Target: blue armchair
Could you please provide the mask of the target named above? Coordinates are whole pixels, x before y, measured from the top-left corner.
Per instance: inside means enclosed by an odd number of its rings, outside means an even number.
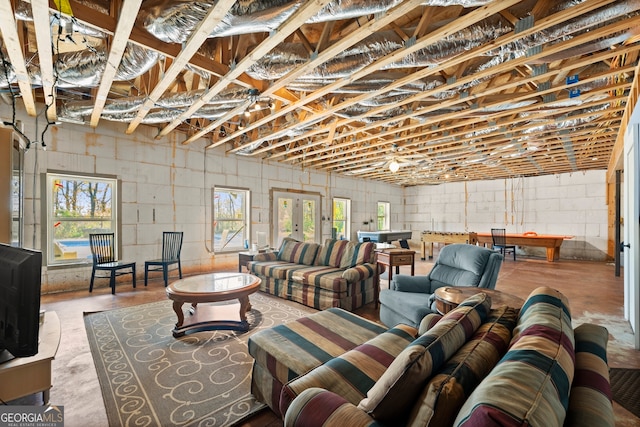
[[[494,290],[503,258],[501,254],[480,246],[465,244],[451,244],[442,248],[438,258],[430,273],[426,276],[395,275],[390,284],[390,289],[381,291],[379,296],[380,302],[380,321],[390,328],[402,322],[413,327],[418,327],[423,317],[428,314],[436,312],[434,291],[438,288],[444,286],[474,286]]]

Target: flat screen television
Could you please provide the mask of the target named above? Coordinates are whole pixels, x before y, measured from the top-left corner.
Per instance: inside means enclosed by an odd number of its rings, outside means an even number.
[[[38,341],[40,310],[42,252],[0,244],[0,353],[5,349],[15,357],[24,357],[36,355],[38,351]]]

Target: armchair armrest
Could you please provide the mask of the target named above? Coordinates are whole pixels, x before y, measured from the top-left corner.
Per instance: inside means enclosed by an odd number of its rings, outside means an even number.
[[[413,276],[400,274],[394,276],[390,284],[390,289],[393,290],[403,292],[428,293],[431,293],[431,282],[428,276]]]
[[[279,255],[275,252],[266,252],[262,253],[259,253],[255,255],[254,254],[253,260],[254,262],[267,261],[273,261],[277,260],[277,255]]]
[[[340,396],[334,393],[321,388],[310,388],[301,393],[292,403],[285,415],[284,422],[285,427],[321,427],[326,426],[330,418],[333,425],[340,420],[344,420],[349,426],[358,427],[372,426],[377,425],[374,419],[351,403]]]
[[[365,263],[346,269],[341,276],[349,282],[352,283],[368,279],[372,277],[376,274],[376,265],[369,263]]]

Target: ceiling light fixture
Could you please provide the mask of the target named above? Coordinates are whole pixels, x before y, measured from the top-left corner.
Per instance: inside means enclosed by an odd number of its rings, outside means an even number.
[[[395,160],[393,160],[389,165],[389,170],[393,173],[397,172],[398,171],[400,166],[398,162]]]

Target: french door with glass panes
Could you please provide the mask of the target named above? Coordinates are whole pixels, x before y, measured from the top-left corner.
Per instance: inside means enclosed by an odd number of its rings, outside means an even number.
[[[273,221],[272,228],[273,244],[275,248],[279,248],[282,241],[285,237],[290,237],[300,241],[309,242],[321,243],[321,214],[320,210],[321,198],[319,194],[315,193],[292,192],[286,191],[274,190],[272,200],[272,215]]]

